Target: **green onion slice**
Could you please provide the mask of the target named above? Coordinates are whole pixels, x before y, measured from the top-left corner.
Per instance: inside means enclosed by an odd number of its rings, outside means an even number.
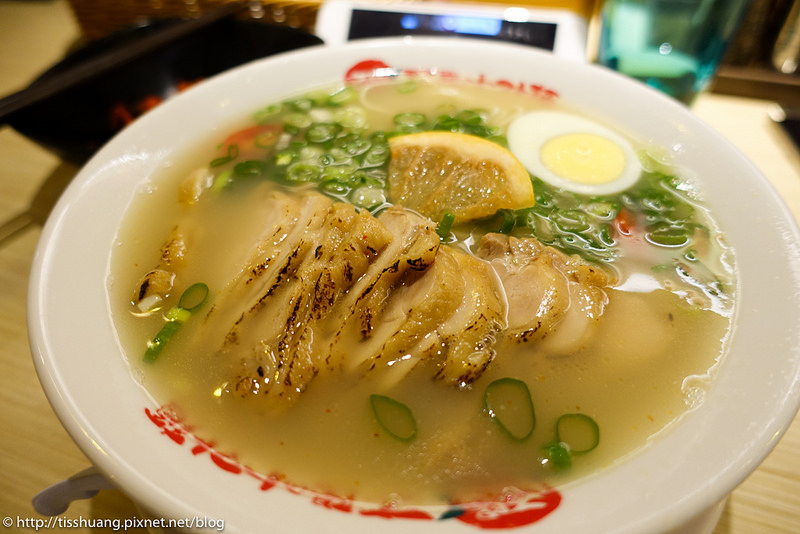
[[[349,86],[345,86],[340,89],[332,93],[328,98],[328,103],[331,105],[340,105],[344,104],[353,100],[357,97],[357,93],[353,87]]]
[[[690,240],[688,232],[685,228],[674,226],[670,226],[666,225],[659,225],[651,229],[646,233],[646,237],[649,242],[666,247],[678,247],[688,244]]]
[[[209,288],[205,283],[199,282],[188,287],[181,296],[178,306],[184,310],[192,312],[201,306],[207,298],[209,293]]]
[[[227,148],[226,155],[213,159],[210,163],[210,167],[214,168],[223,165],[232,161],[238,157],[239,153],[239,148],[237,144],[230,144]]]
[[[322,173],[320,166],[306,163],[294,162],[287,168],[286,175],[286,180],[295,183],[314,182],[319,180]]]
[[[596,448],[599,443],[599,427],[593,418],[581,413],[569,413],[560,416],[556,423],[556,440],[560,443],[565,444],[571,452],[576,454],[588,452]]]
[[[438,225],[436,231],[440,238],[445,239],[449,236],[455,217],[455,215],[448,211],[443,215],[442,219]]]
[[[245,160],[236,164],[234,168],[234,174],[238,176],[247,177],[258,177],[264,174],[267,166],[265,162],[257,160]]]
[[[500,227],[498,230],[499,233],[508,234],[513,230],[516,223],[516,216],[513,210],[507,209],[501,209],[496,212],[502,219]]]
[[[417,430],[416,421],[410,408],[406,405],[392,398],[382,395],[374,394],[370,396],[370,403],[375,417],[380,426],[390,435],[394,438],[400,441],[407,442],[414,440],[417,434]]]
[[[175,334],[179,330],[180,326],[188,320],[193,312],[205,303],[209,293],[209,289],[207,285],[203,283],[195,283],[186,289],[180,297],[178,305],[167,311],[166,316],[167,321],[162,327],[152,340],[148,341],[144,357],[145,361],[152,362],[156,361],[164,347]]]
[[[563,443],[557,442],[555,443],[550,443],[544,447],[544,452],[549,464],[558,470],[564,470],[570,468],[572,464],[572,460],[571,453],[567,446]]]
[[[233,169],[227,169],[223,171],[215,178],[211,188],[214,191],[220,191],[226,187],[230,182],[233,175]]]
[[[314,143],[323,143],[334,139],[341,130],[341,126],[335,123],[315,123],[310,125],[305,135],[308,141]]]
[[[516,441],[524,441],[532,435],[535,427],[535,416],[533,404],[528,387],[522,380],[506,377],[494,381],[487,386],[484,395],[484,403],[485,409],[490,418],[510,437]]]
[[[181,322],[175,320],[166,322],[152,340],[148,341],[144,359],[149,362],[154,362],[158,357],[163,348],[181,326]]]
[[[411,129],[419,127],[423,125],[427,119],[424,114],[415,112],[405,112],[395,115],[393,119],[394,124],[401,128],[407,129]]]

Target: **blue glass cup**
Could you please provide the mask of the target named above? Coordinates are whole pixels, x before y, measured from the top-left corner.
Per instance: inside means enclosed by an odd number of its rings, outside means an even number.
[[[706,87],[716,71],[730,40],[734,35],[749,4],[749,0],[607,0],[602,9],[602,22],[597,59],[599,63],[654,87],[689,105],[693,102],[697,94]]]

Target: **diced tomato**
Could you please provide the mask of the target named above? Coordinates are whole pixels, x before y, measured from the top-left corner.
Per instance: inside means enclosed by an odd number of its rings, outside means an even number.
[[[636,226],[636,220],[634,215],[629,211],[623,208],[619,212],[614,222],[614,228],[617,235],[630,236],[632,235]]]

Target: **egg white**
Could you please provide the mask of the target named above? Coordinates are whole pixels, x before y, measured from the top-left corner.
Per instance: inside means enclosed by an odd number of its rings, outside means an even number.
[[[507,133],[509,148],[531,174],[556,187],[586,195],[604,195],[618,193],[632,186],[641,176],[641,163],[629,142],[608,128],[590,120],[566,113],[548,110],[531,112],[516,119],[510,124]],[[589,134],[601,137],[617,146],[623,152],[624,166],[621,172],[610,181],[598,184],[578,182],[556,173],[542,161],[542,149],[549,140],[569,134]]]

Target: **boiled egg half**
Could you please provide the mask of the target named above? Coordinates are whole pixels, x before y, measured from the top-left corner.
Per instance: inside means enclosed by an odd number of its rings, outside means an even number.
[[[547,110],[528,113],[514,120],[509,127],[507,133],[509,148],[531,174],[556,187],[585,195],[603,195],[616,193],[625,190],[637,181],[641,173],[641,164],[630,143],[612,130],[593,121],[569,113]]]

